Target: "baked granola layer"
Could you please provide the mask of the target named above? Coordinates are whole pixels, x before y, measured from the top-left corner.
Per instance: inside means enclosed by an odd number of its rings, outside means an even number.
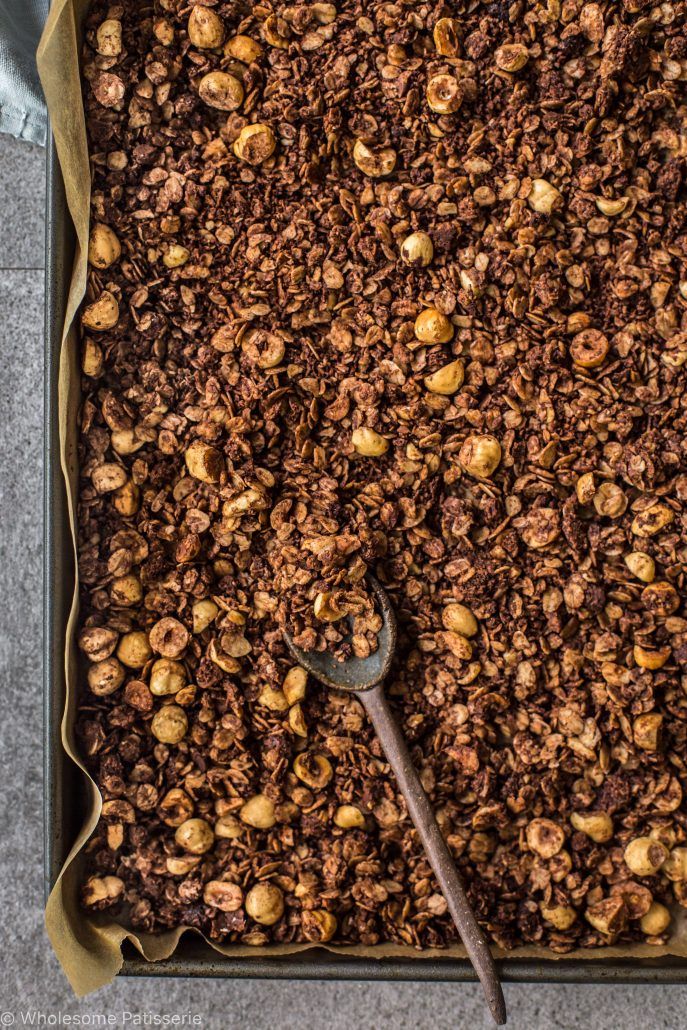
[[[670,931],[669,904],[684,901],[687,620],[684,616],[687,237],[685,227],[685,3],[391,3],[94,2],[86,21],[83,74],[93,185],[89,284],[83,315],[79,535],[84,673],[78,727],[84,751],[105,803],[89,850],[83,901],[149,931],[189,924],[222,942],[334,941],[442,946],[456,935],[387,765],[357,700],[324,691],[290,663],[281,636],[287,625],[302,645],[364,655],[374,649],[378,618],[364,584],[368,569],[386,586],[400,621],[399,650],[388,691],[480,921],[503,948],[536,942],[557,951],[641,939],[661,944]]]

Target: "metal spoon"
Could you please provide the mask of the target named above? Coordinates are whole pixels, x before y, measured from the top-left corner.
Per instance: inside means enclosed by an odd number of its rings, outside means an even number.
[[[318,680],[329,687],[358,694],[371,720],[406,802],[410,816],[416,828],[468,955],[483,987],[489,1008],[498,1026],[506,1024],[505,1002],[495,966],[486,938],[474,916],[451,854],[441,834],[429,801],[414,767],[402,734],[385,697],[382,684],[389,671],[396,646],[396,619],[387,594],[377,580],[368,576],[383,622],[378,638],[378,650],[365,659],[352,657],[341,662],[327,652],[306,651],[296,646],[288,633],[284,633],[285,642],[296,661]]]

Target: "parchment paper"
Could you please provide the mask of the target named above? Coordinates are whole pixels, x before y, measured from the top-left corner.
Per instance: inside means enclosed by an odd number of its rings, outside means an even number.
[[[78,240],[70,287],[59,366],[59,420],[62,466],[67,485],[70,523],[74,540],[74,516],[77,480],[76,431],[79,391],[78,335],[74,316],[85,291],[89,214],[90,178],[86,132],[79,71],[80,27],[89,0],[54,0],[38,51],[38,64],[66,190],[67,202]],[[128,938],[151,963],[171,956],[183,932],[198,932],[187,927],[159,934],[134,933],[105,915],[88,914],[79,907],[80,852],[96,826],[101,810],[101,796],[78,756],[73,734],[76,674],[74,643],[78,591],[76,583],[67,632],[67,652],[65,656],[67,695],[62,725],[62,742],[67,753],[81,770],[89,788],[90,810],[49,899],[46,911],[46,928],[56,954],[76,994],[81,997],[111,981],[122,966],[121,943]],[[671,939],[662,947],[641,944],[577,950],[562,956],[541,947],[527,946],[508,952],[495,951],[496,957],[523,958],[564,962],[571,959],[654,958],[669,955],[687,957],[687,913],[676,905]],[[366,948],[355,946],[324,946],[339,954],[371,958],[412,957],[421,960],[466,956],[463,947],[420,951],[407,947],[389,944]],[[220,946],[207,942],[214,951],[228,956],[272,957],[309,949],[315,945],[254,947],[234,945]]]

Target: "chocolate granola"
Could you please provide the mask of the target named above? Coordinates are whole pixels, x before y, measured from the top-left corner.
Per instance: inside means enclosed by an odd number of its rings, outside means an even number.
[[[687,905],[687,621],[683,600],[687,536],[687,449],[686,3],[643,0],[419,3],[415,0],[282,3],[95,0],[85,23],[84,94],[93,175],[90,267],[83,321],[79,520],[81,646],[86,657],[78,723],[81,745],[105,803],[89,852],[83,902],[148,931],[187,924],[224,943],[327,941],[442,946],[457,936],[383,754],[356,698],[325,691],[290,661],[281,636],[287,626],[302,646],[365,656],[375,648],[379,621],[365,581],[371,570],[389,591],[400,625],[399,653],[387,688],[481,924],[505,948],[533,942],[559,952],[617,941],[666,941],[674,902]]]

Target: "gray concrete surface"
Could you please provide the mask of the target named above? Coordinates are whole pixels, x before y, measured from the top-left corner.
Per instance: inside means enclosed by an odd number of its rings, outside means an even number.
[[[65,1025],[67,1016],[82,1016],[82,1025],[98,1025],[93,1017],[113,1015],[118,1026],[155,1025],[155,1016],[186,1016],[185,1026],[201,1025],[209,1030],[279,1030],[472,1030],[489,1026],[477,987],[467,985],[384,984],[122,980],[79,1002],[75,1000],[48,945],[42,923],[41,566],[41,450],[42,444],[43,150],[0,137],[0,465],[0,778],[0,1025]],[[676,1030],[687,1025],[687,987],[511,986],[505,988],[512,1030]]]

